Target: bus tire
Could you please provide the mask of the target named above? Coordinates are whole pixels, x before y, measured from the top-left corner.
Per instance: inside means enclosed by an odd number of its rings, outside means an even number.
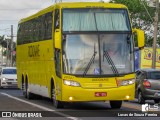
[[[28,91],[28,88],[27,91],[27,99],[30,99],[28,100],[33,99],[33,94]]]
[[[25,90],[26,88],[23,78],[21,84],[21,90],[23,91],[23,95],[26,99],[27,98],[26,94],[26,90]]]
[[[112,109],[113,108],[120,109],[122,105],[122,101],[121,100],[119,101],[110,101],[110,105]]]
[[[55,85],[53,85],[51,90],[51,95],[53,103],[55,108],[64,108],[64,106],[63,102],[57,100],[56,98],[56,94],[55,87],[53,87]]]
[[[25,89],[26,87],[25,92],[25,97],[28,99],[33,99],[33,95],[30,91],[29,93],[28,81],[27,79],[25,86],[26,84]]]
[[[24,85],[23,94],[26,99],[27,97],[27,84],[26,86],[27,83],[25,81]]]

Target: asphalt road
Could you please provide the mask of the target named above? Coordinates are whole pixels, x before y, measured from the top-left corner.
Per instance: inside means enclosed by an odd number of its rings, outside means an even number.
[[[138,104],[136,100],[128,102],[123,102],[123,105],[120,110],[115,109],[111,109],[109,103],[107,102],[95,102],[75,103],[71,103],[65,104],[65,108],[63,109],[56,109],[54,108],[52,103],[49,99],[40,97],[38,99],[30,100],[27,99],[23,97],[22,91],[18,89],[0,89],[0,109],[1,113],[0,114],[2,114],[2,112],[11,112],[12,116],[12,119],[11,117],[7,118],[2,118],[1,116],[0,120],[2,119],[9,120],[33,119],[42,120],[46,119],[48,120],[52,119],[57,120],[55,119],[62,120],[80,120],[78,119],[85,120],[95,120],[99,119],[104,120],[111,118],[112,120],[116,119],[121,120],[127,119],[125,120],[132,119],[142,119],[147,120],[152,119],[157,120],[160,118],[158,117],[141,117],[139,112],[141,111],[141,105]],[[147,101],[147,103],[152,105],[155,103],[152,101]],[[38,117],[40,118],[32,118],[34,115]],[[132,113],[134,117],[129,117]],[[30,118],[22,118],[22,116],[25,117],[25,116]],[[21,115],[17,118],[16,115]],[[36,113],[33,115],[31,114]],[[125,116],[128,115],[128,117]],[[39,117],[43,116],[42,117],[42,118]],[[12,113],[14,112],[15,114]],[[146,114],[141,114],[144,115]]]

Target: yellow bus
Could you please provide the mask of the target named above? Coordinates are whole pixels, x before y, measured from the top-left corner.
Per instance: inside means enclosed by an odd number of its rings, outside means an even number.
[[[137,33],[138,45],[141,49],[144,45],[144,32],[137,29],[132,29],[127,7],[120,4],[116,4],[97,2],[76,2],[74,3],[58,3],[40,11],[37,13],[24,19],[20,20],[18,27],[17,48],[17,62],[18,86],[22,89],[25,97],[31,99],[36,94],[53,99],[54,107],[59,108],[64,107],[64,102],[74,102],[97,101],[110,101],[111,108],[121,108],[123,100],[134,100],[135,85],[134,54],[134,48],[133,33]]]

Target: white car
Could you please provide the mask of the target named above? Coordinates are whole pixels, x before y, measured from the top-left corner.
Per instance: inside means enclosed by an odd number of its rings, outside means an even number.
[[[7,87],[17,87],[17,78],[16,67],[4,67],[6,68],[2,68],[0,72],[0,88]]]

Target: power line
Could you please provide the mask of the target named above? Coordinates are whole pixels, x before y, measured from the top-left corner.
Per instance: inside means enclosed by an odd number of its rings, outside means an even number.
[[[144,1],[141,1],[146,11],[152,22],[154,22],[151,16],[144,3]]]

